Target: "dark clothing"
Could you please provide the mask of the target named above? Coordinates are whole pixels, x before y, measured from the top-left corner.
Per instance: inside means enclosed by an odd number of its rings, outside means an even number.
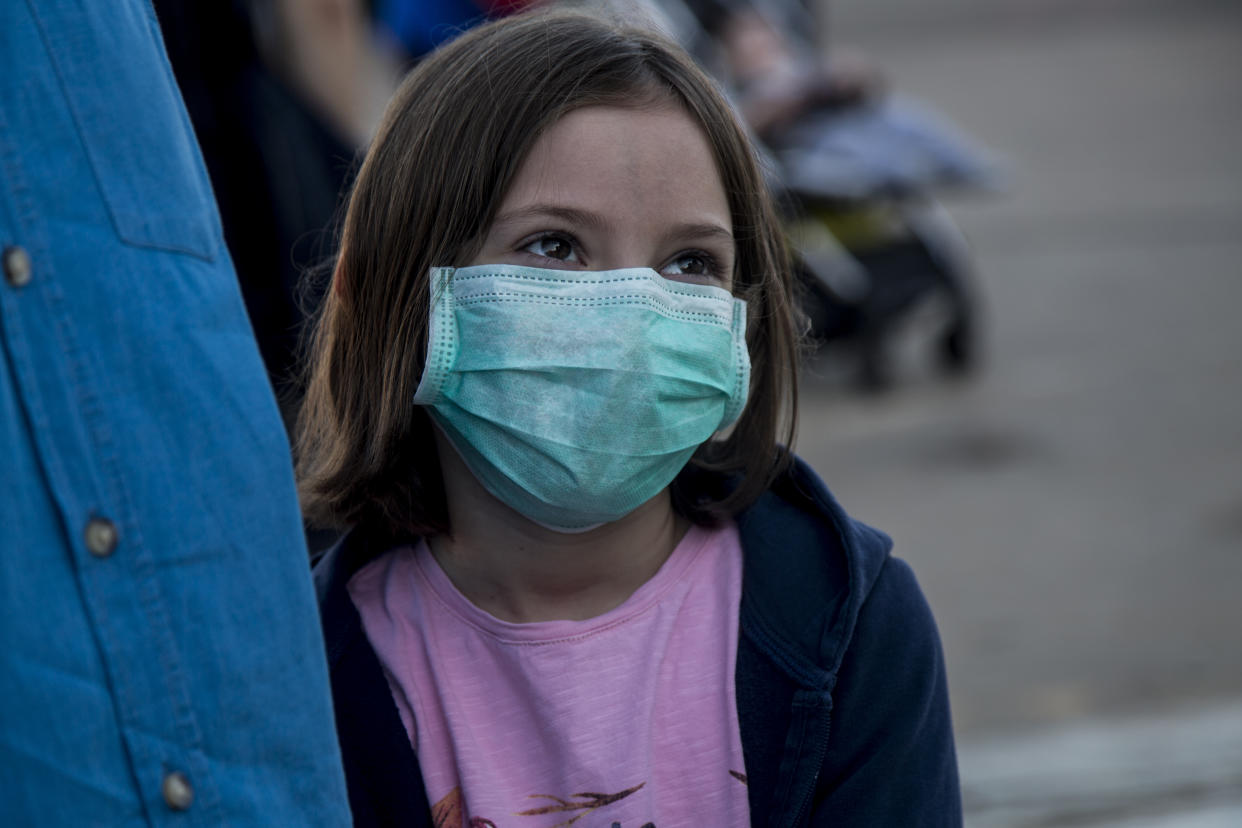
[[[736,680],[738,714],[747,773],[752,823],[757,826],[960,826],[960,797],[942,654],[933,618],[908,566],[890,555],[887,536],[848,517],[812,471],[800,461],[737,520],[743,547],[744,567]],[[385,679],[345,587],[353,573],[387,549],[355,529],[323,558],[315,569],[351,805],[357,826],[432,825],[419,767]]]
[[[263,58],[254,34],[262,6],[248,0],[152,0],[164,35],[169,58],[202,150],[247,310],[269,377],[279,396],[284,396],[295,371],[297,345],[304,319],[303,309],[317,306],[324,279],[303,282],[303,273],[329,259],[336,241],[333,225],[342,194],[348,191],[355,167],[355,150]]]

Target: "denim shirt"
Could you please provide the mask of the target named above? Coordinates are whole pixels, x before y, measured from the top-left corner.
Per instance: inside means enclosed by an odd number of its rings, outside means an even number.
[[[349,821],[323,651],[284,432],[245,314],[204,168],[169,68],[149,0],[8,0],[0,5],[0,413],[0,818],[5,825],[346,825]]]

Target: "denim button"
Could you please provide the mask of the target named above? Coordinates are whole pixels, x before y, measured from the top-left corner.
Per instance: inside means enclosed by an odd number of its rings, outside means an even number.
[[[93,518],[87,524],[85,530],[85,540],[88,551],[93,555],[100,558],[108,557],[116,548],[119,537],[116,527],[111,521],[104,518]]]
[[[11,246],[5,248],[3,252],[3,267],[6,280],[10,286],[17,288],[23,287],[30,282],[32,269],[29,255],[25,249],[19,246]]]
[[[170,809],[177,811],[186,811],[192,803],[194,795],[193,789],[186,777],[181,772],[169,772],[164,778],[162,785],[162,794],[165,802]]]

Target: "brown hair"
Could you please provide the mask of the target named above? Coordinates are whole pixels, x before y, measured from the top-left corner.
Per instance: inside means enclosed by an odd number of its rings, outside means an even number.
[[[429,304],[428,270],[434,266],[463,264],[473,256],[519,167],[542,131],[571,110],[592,105],[640,107],[675,100],[705,131],[728,196],[737,248],[733,293],[748,301],[748,344],[753,368],[749,402],[728,437],[704,444],[672,486],[675,508],[697,523],[710,523],[751,503],[788,463],[796,412],[796,340],[792,325],[788,259],[751,145],[719,91],[677,46],[654,33],[626,28],[581,13],[536,13],[503,19],[472,30],[434,53],[410,73],[395,95],[361,167],[349,200],[335,272],[309,342],[305,398],[296,433],[297,473],[305,514],[315,524],[340,527],[361,523],[395,537],[448,531],[447,513],[430,418],[411,402],[425,362]],[[726,487],[707,486],[704,471],[726,473],[737,479]]]

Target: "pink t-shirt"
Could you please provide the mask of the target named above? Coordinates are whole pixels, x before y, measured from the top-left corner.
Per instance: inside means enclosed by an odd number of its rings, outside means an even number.
[[[501,621],[473,605],[453,586],[425,545],[394,549],[359,571],[349,583],[349,592],[386,674],[397,706],[418,757],[437,826],[644,828],[648,826],[748,826],[747,794],[734,688],[742,562],[737,530],[732,524],[716,530],[692,528],[654,577],[617,608],[590,620],[518,624]]]

